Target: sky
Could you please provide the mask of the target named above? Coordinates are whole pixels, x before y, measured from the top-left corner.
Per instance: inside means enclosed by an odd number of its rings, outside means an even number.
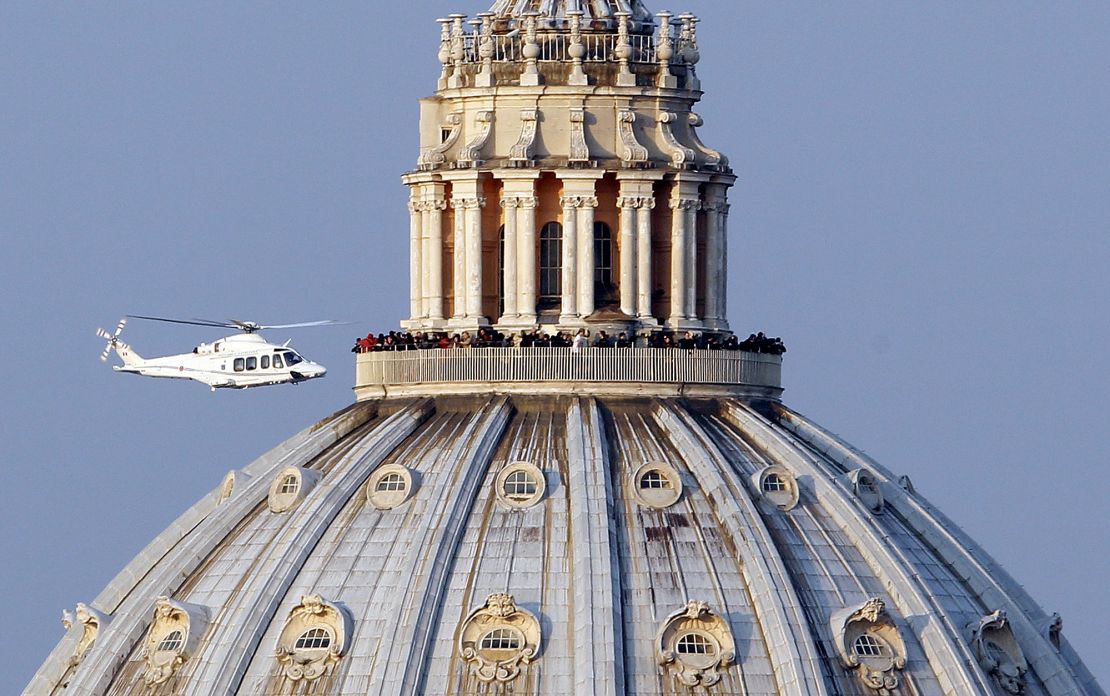
[[[352,400],[353,337],[395,327],[407,310],[408,196],[398,177],[414,166],[417,154],[417,99],[435,90],[439,15],[485,10],[481,0],[378,2],[49,3],[9,0],[0,4],[0,279],[3,358],[0,472],[0,589],[6,601],[4,684],[25,684],[62,634],[61,610],[92,599],[137,552],[225,475]],[[690,0],[668,9],[700,14],[703,140],[728,154],[740,180],[731,194],[729,311],[733,329],[785,338],[784,400],[899,473],[978,541],[1049,611],[1062,614],[1065,634],[1104,686],[1110,685],[1110,658],[1103,643],[1110,620],[1107,414],[1110,277],[1110,42],[1110,2],[737,2]],[[355,325],[273,333],[331,369],[325,379],[296,386],[212,393],[200,384],[117,375],[96,358],[104,345],[93,333],[129,313],[281,323],[335,318]],[[123,335],[143,356],[182,352],[221,335],[205,329],[133,322]]]

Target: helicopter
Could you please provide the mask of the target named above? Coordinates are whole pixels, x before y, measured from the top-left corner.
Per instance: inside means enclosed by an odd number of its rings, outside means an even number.
[[[220,388],[240,389],[281,384],[294,384],[325,376],[326,367],[303,357],[286,342],[280,345],[268,343],[257,332],[268,329],[282,329],[331,325],[339,323],[331,320],[277,325],[264,325],[249,321],[231,320],[224,322],[199,319],[186,320],[126,314],[119,322],[113,334],[101,328],[95,334],[108,342],[99,359],[106,362],[113,349],[124,364],[113,366],[114,371],[151,377],[195,380],[208,386],[214,391]],[[119,338],[129,319],[135,319],[239,330],[241,332],[207,343],[200,343],[189,353],[145,359]]]

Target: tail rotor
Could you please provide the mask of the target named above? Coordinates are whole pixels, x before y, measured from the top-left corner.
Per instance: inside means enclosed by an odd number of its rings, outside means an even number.
[[[127,317],[120,320],[113,335],[101,328],[98,328],[96,334],[99,337],[108,341],[107,345],[100,356],[100,361],[107,361],[108,357],[113,349],[122,346],[127,347],[118,339],[127,322]]]

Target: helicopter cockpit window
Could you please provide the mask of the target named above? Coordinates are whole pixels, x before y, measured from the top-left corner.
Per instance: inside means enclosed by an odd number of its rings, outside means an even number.
[[[270,355],[263,355],[260,359],[260,365],[261,369],[269,369],[270,365]]]
[[[284,367],[282,360],[281,354],[274,354],[273,359],[273,367],[279,369]]]
[[[234,371],[239,372],[244,371],[245,367],[245,362],[244,358],[235,358],[233,365]]]
[[[253,356],[246,358],[246,368],[248,371],[257,369],[257,358]]]
[[[294,352],[290,351],[286,351],[284,355],[287,366],[292,366],[298,363],[303,361],[303,358]]]

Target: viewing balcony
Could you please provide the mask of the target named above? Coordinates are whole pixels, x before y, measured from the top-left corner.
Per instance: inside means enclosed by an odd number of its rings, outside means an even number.
[[[372,352],[357,355],[355,393],[359,400],[389,396],[467,394],[472,393],[595,394],[718,396],[745,396],[778,400],[781,393],[781,356],[740,351],[633,348],[587,348],[575,353],[570,347],[551,348],[467,348]]]

